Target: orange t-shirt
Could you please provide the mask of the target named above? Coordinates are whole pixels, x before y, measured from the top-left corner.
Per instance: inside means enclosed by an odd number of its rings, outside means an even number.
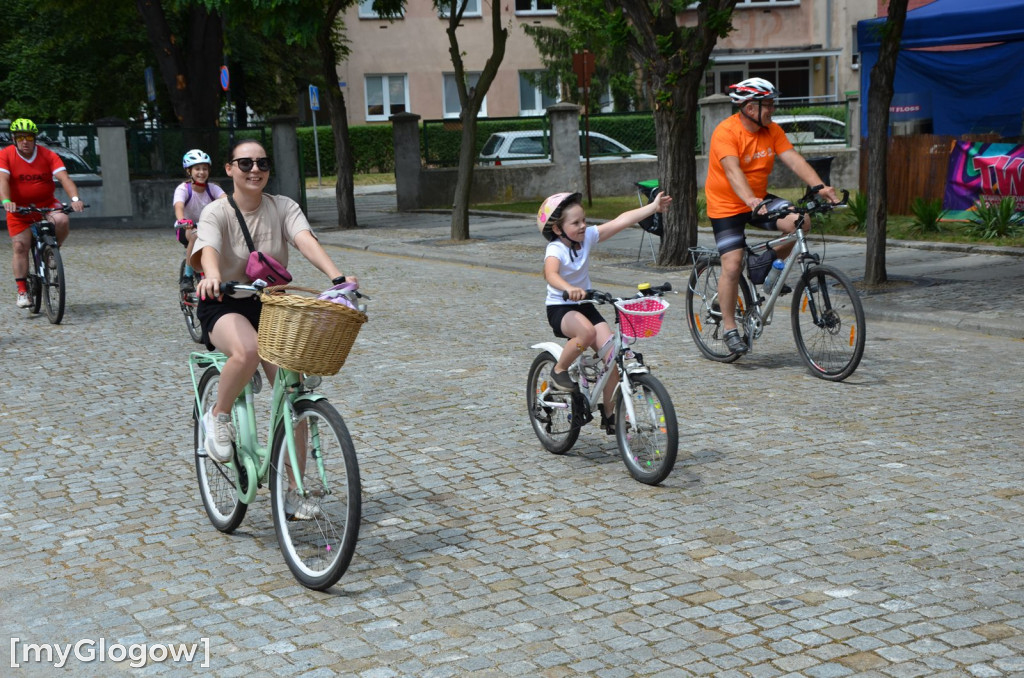
[[[767,192],[768,179],[774,164],[775,157],[793,147],[780,126],[774,123],[753,133],[746,130],[740,118],[740,114],[736,113],[720,123],[713,132],[710,145],[708,174],[705,185],[708,218],[728,218],[751,210],[737,195],[729,182],[721,162],[723,157],[732,156],[737,158],[751,188],[756,196],[764,197]]]

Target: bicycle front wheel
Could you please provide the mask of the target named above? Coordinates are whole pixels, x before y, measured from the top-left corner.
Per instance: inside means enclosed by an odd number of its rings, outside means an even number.
[[[722,322],[722,315],[719,305],[719,292],[718,288],[721,271],[721,263],[718,257],[700,259],[693,266],[686,293],[686,317],[689,330],[695,344],[704,356],[717,362],[732,363],[741,356],[729,350],[724,341],[725,331]],[[740,334],[747,342],[745,318],[746,314],[753,306],[752,294],[745,279],[741,275],[736,302],[735,315],[736,326]]]
[[[194,413],[194,428],[195,464],[201,498],[210,521],[220,532],[231,533],[241,524],[248,506],[239,498],[234,479],[236,466],[240,473],[245,473],[243,466],[223,464],[208,456],[205,450],[206,442],[206,433],[202,424],[202,417],[213,406],[217,399],[220,377],[218,368],[210,367],[202,376],[199,383],[199,394],[200,410]]]
[[[179,302],[181,310],[184,316],[188,332],[193,341],[197,343],[201,343],[202,335],[202,330],[197,315],[197,299],[195,291],[196,284],[198,283],[198,276],[193,273],[191,290],[181,290],[179,286]],[[185,278],[185,271],[186,263],[183,258],[180,266],[178,280]]]
[[[625,394],[620,388],[616,404],[616,438],[623,461],[633,478],[648,485],[657,485],[671,473],[677,456],[678,446],[678,424],[673,405],[667,391],[659,380],[649,374],[630,375],[633,394]],[[631,399],[636,419],[630,420],[624,400],[627,396]]]
[[[324,400],[296,402],[294,423],[297,469],[293,469],[288,453],[284,424],[279,425],[273,439],[270,479],[272,516],[280,547],[288,567],[299,582],[310,589],[325,590],[334,585],[346,571],[354,554],[361,521],[361,482],[355,448],[342,418],[333,406]],[[299,496],[293,477],[296,471],[300,474],[305,496]]]
[[[65,276],[59,247],[45,246],[42,253],[45,274],[45,278],[42,282],[46,314],[51,324],[60,324],[65,308]]]
[[[809,269],[797,282],[791,312],[793,334],[801,358],[814,376],[831,381],[842,381],[854,372],[862,359],[866,340],[864,312],[858,293],[844,273],[827,265],[818,265]]]
[[[554,454],[563,454],[573,447],[579,436],[580,428],[572,426],[573,412],[573,399],[571,393],[555,390],[550,383],[550,373],[556,362],[555,358],[549,353],[545,352],[537,356],[529,371],[527,390],[527,404],[530,421],[536,435],[545,449]]]

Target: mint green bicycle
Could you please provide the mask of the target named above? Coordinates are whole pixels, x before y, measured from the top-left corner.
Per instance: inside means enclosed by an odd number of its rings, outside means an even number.
[[[314,590],[326,590],[335,584],[348,568],[355,551],[361,521],[361,485],[356,451],[342,417],[323,395],[314,393],[322,378],[280,367],[273,382],[268,433],[269,446],[259,444],[253,397],[262,387],[258,371],[231,408],[236,435],[235,454],[230,462],[220,463],[206,453],[206,436],[201,417],[216,402],[221,371],[228,358],[223,352],[191,352],[189,362],[195,394],[194,417],[195,464],[202,501],[211,523],[223,533],[232,533],[241,523],[259,488],[269,479],[272,517],[279,545],[289,569],[301,584]],[[237,291],[261,293],[262,287],[225,282],[220,289],[227,295]],[[354,290],[349,298],[355,304]]]

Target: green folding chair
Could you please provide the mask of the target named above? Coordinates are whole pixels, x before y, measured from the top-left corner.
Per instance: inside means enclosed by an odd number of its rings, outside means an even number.
[[[652,261],[656,260],[656,254],[653,243],[654,236],[661,238],[664,231],[663,214],[657,213],[639,222],[642,232],[637,258],[639,262],[645,236],[651,235],[647,240],[652,254]],[[659,186],[659,179],[636,182],[638,200],[641,207],[653,201],[661,190]]]

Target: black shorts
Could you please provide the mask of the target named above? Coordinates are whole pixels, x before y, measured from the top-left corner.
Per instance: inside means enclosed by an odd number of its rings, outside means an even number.
[[[746,248],[746,243],[744,231],[747,224],[763,230],[778,231],[777,219],[768,220],[761,217],[753,217],[752,212],[745,212],[730,217],[722,218],[711,218],[710,222],[712,226],[717,248],[721,255],[731,251]],[[776,197],[768,193],[766,199]]]
[[[220,303],[215,300],[199,301],[197,307],[197,316],[202,329],[202,341],[210,351],[216,349],[210,341],[210,332],[216,323],[222,316],[233,313],[237,313],[247,318],[254,328],[258,330],[261,308],[261,303],[257,297],[253,296],[241,298],[236,298],[225,296]]]
[[[573,311],[577,311],[584,315],[594,326],[606,322],[605,320],[594,304],[587,303],[585,304],[570,304],[548,305],[547,310],[548,321],[556,337],[567,338],[561,331],[561,324],[565,315]]]

